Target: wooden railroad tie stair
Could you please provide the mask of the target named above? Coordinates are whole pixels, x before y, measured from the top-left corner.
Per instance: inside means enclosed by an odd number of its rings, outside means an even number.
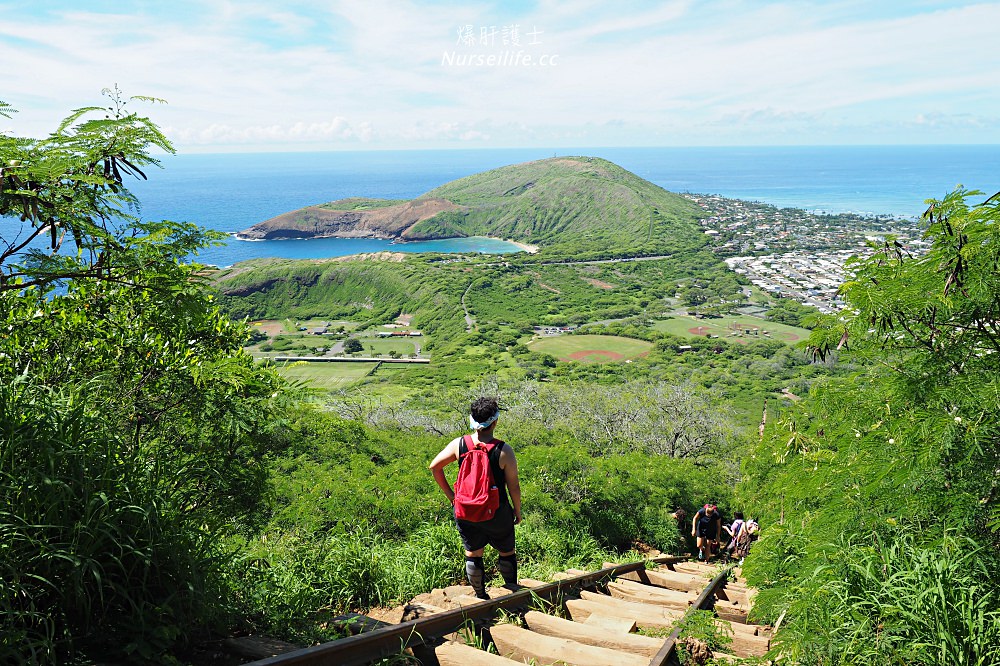
[[[451,613],[459,622],[449,620],[448,629],[432,633],[424,648],[411,642],[414,654],[446,666],[497,666],[516,664],[595,666],[641,666],[666,664],[676,636],[675,625],[697,603],[715,608],[718,626],[732,638],[726,652],[715,655],[725,660],[765,655],[770,646],[770,628],[746,623],[754,592],[732,576],[725,583],[717,567],[662,556],[660,566],[606,564],[601,573],[570,570],[552,576],[559,584],[527,579],[520,580],[521,591],[490,588],[490,602],[474,598],[471,586],[454,585],[420,595],[403,606],[370,614],[379,621],[371,624],[389,634],[391,627],[413,626],[409,632],[420,634],[424,626],[430,627],[437,615],[443,620]],[[356,657],[342,662],[332,658],[337,644],[332,642],[324,660],[315,663],[364,663]],[[549,602],[541,604],[530,588],[548,592]],[[470,644],[489,644],[498,654],[489,653]],[[278,666],[282,661],[267,660],[266,666]],[[309,664],[307,658],[286,663]],[[506,610],[499,616],[493,615],[501,606]],[[461,622],[467,615],[469,619],[460,629]],[[395,637],[397,651],[401,642]]]
[[[636,633],[638,629],[663,631],[672,628],[708,583],[718,568],[686,562],[679,570],[669,565],[626,574],[606,583],[604,592],[581,590],[563,603],[569,619],[531,609],[522,616],[523,627],[510,623],[496,623],[489,630],[500,657],[490,654],[481,661],[473,661],[466,645],[449,640],[434,650],[442,666],[525,663],[607,666],[613,664],[646,666],[663,645],[664,639]],[[721,658],[762,656],[770,647],[770,634],[767,628],[746,623],[749,601],[747,587],[728,581],[717,594],[715,605],[720,624],[731,636],[730,654],[719,654]],[[451,586],[415,598],[409,608],[443,610],[482,603],[468,586]],[[586,572],[571,569],[554,575],[553,580],[565,580]],[[520,585],[530,588],[547,584],[541,580],[521,579]],[[510,592],[501,588],[491,588],[491,599]]]

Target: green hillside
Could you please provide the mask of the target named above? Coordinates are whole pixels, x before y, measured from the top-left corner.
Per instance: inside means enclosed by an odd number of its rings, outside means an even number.
[[[420,240],[474,236],[500,237],[538,245],[545,255],[587,259],[619,256],[666,255],[704,247],[708,241],[697,221],[707,214],[691,201],[667,191],[606,160],[590,157],[560,157],[507,166],[450,182],[410,201],[350,198],[285,213],[240,232],[238,236],[249,239],[331,237],[372,237]]]
[[[245,262],[217,274],[214,279],[221,292],[222,304],[235,317],[272,318],[295,317],[301,319],[322,318],[384,323],[407,311],[420,313],[419,326],[432,330],[448,323],[461,331],[460,298],[469,278],[456,268],[446,269],[432,267],[427,262],[397,254],[382,253],[321,261],[270,259]]]
[[[457,180],[430,191],[426,196],[446,199],[463,207],[463,211],[443,213],[414,225],[405,235],[412,238],[436,237],[451,235],[484,235],[516,239],[577,254],[594,252],[667,253],[703,246],[706,242],[696,221],[705,214],[698,206],[682,197],[667,191],[606,160],[589,157],[566,157],[548,159],[504,167]]]

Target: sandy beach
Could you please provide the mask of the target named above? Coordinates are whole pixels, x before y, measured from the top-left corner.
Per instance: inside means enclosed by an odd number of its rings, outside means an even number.
[[[536,246],[514,240],[510,239],[498,239],[512,244],[518,247],[524,251],[530,254],[534,254],[538,252],[538,246]]]

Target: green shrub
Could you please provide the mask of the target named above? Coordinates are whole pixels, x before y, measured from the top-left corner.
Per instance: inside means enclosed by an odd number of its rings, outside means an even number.
[[[677,647],[681,663],[685,666],[694,665],[701,662],[694,661],[688,653],[687,646],[684,640],[690,638],[702,642],[713,652],[723,650],[732,643],[732,630],[727,626],[719,622],[714,612],[703,610],[691,610],[682,617],[675,625],[675,629],[680,629]]]
[[[229,578],[234,593],[257,628],[289,639],[306,640],[327,640],[336,637],[336,632],[327,629],[323,623],[331,617],[349,611],[365,611],[373,607],[394,605],[426,591],[458,582],[465,565],[457,532],[451,524],[425,524],[405,539],[389,540],[365,525],[348,533],[326,534],[285,533],[233,544],[243,552]]]
[[[788,625],[777,635],[777,650],[788,663],[806,664],[874,666],[883,664],[988,666],[1000,662],[1000,585],[995,559],[971,540],[951,532],[928,543],[926,534],[894,529],[885,534],[852,535],[831,546],[824,565],[800,582],[788,607]]]
[[[185,469],[164,469],[145,451],[131,448],[130,442],[99,416],[88,412],[86,397],[78,393],[58,394],[23,381],[0,386],[0,604],[0,663],[57,663],[73,653],[101,656],[115,655],[133,662],[154,659],[179,638],[205,624],[216,612],[221,593],[217,578],[220,561],[210,533],[186,516],[189,495],[175,485],[173,473],[185,474]]]

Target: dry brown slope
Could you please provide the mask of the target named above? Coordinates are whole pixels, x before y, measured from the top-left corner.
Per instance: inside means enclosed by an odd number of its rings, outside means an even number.
[[[270,240],[282,238],[317,238],[330,237],[353,238],[361,237],[396,238],[403,236],[408,229],[422,220],[429,219],[442,212],[459,211],[462,207],[440,197],[422,197],[401,204],[364,210],[352,209],[336,209],[336,202],[322,206],[310,206],[274,217],[238,233],[237,237],[246,240]]]

